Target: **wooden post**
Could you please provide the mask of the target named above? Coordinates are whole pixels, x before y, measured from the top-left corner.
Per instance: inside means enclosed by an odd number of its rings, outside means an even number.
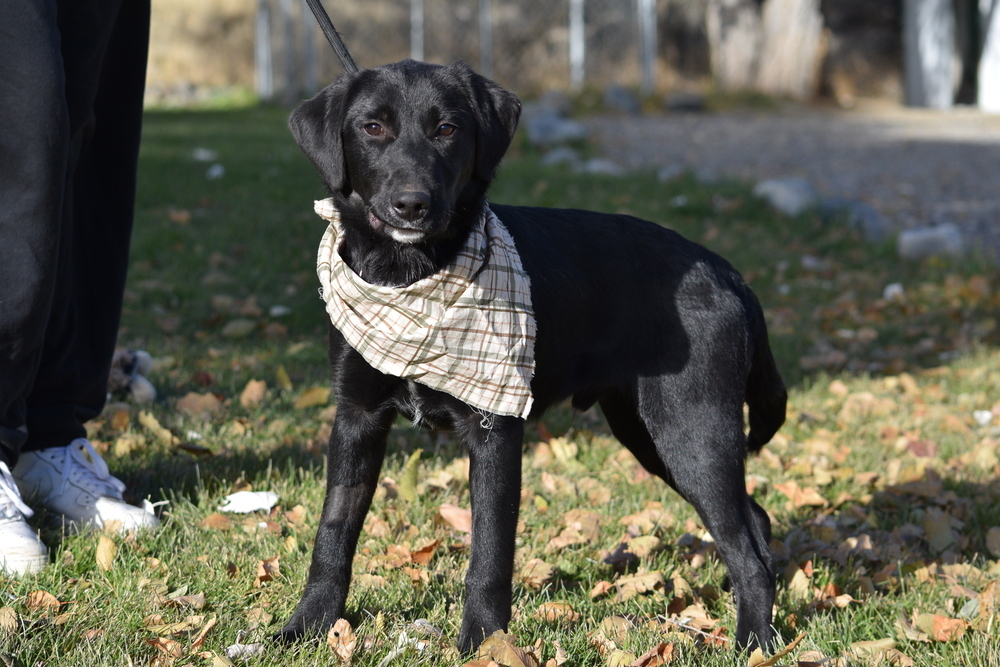
[[[823,23],[818,0],[765,0],[762,13],[763,37],[758,76],[758,88],[765,93],[801,100],[811,99],[817,92],[821,65],[824,54]]]
[[[724,90],[735,90],[752,88],[756,81],[758,60],[762,37],[761,16],[755,0],[709,0],[706,16],[706,31],[709,44],[712,74],[717,86]]]

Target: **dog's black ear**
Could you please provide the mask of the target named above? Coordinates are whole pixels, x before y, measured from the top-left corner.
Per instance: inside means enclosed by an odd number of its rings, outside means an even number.
[[[474,72],[463,64],[459,63],[453,66],[462,70],[470,79],[470,84],[478,126],[477,136],[475,176],[488,183],[493,179],[497,167],[512,141],[521,112],[521,104],[517,96],[488,79]]]
[[[354,77],[345,74],[340,76],[332,83],[312,98],[301,103],[294,109],[289,118],[289,127],[298,145],[318,170],[327,186],[334,192],[351,190],[347,179],[343,149],[343,142],[341,134],[345,111],[347,94]]]

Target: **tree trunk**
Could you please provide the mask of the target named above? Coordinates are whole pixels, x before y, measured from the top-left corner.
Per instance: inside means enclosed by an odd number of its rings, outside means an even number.
[[[942,109],[951,107],[954,101],[955,51],[955,22],[953,0],[904,0],[903,11],[904,89],[907,105]]]
[[[758,89],[772,95],[786,96],[801,100],[812,98],[818,89],[820,69],[826,46],[819,0],[765,0],[762,14],[763,42],[758,75]]]
[[[755,82],[762,34],[760,13],[755,0],[709,0],[706,16],[706,29],[709,45],[712,73],[718,88],[725,90],[735,90],[752,88]]]
[[[983,20],[986,27],[981,55],[978,68],[978,104],[981,109],[993,113],[1000,113],[1000,4],[994,0],[990,13],[983,12]]]

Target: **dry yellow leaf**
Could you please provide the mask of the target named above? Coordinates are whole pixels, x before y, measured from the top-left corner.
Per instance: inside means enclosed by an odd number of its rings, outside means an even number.
[[[1000,526],[994,526],[987,531],[985,540],[987,549],[994,558],[1000,558]]]
[[[442,518],[457,531],[462,532],[471,533],[472,529],[472,517],[471,510],[465,509],[447,503],[439,506],[439,513]]]
[[[304,409],[321,405],[325,405],[329,402],[329,398],[331,391],[329,387],[318,386],[307,389],[300,394],[295,403],[294,407],[297,409]]]
[[[138,419],[141,424],[163,443],[167,445],[171,445],[176,444],[179,440],[167,429],[161,425],[154,415],[144,411],[139,413]]]
[[[118,548],[114,541],[105,535],[100,535],[95,557],[96,562],[99,568],[104,571],[110,571],[114,560],[118,552]]]
[[[19,629],[20,625],[19,619],[15,610],[10,607],[0,608],[0,631],[7,635],[13,634]]]
[[[263,560],[258,562],[257,571],[253,586],[255,588],[259,588],[262,582],[270,581],[280,576],[280,569],[279,564],[280,556],[275,556],[271,558]]]
[[[175,408],[179,411],[195,418],[206,419],[221,409],[222,405],[221,401],[215,395],[211,393],[200,394],[195,392],[189,392],[188,394],[177,400]]]
[[[283,365],[279,365],[275,372],[276,381],[281,388],[286,391],[291,391],[293,388],[293,384],[287,371]]]
[[[241,406],[247,409],[252,409],[257,407],[263,400],[265,396],[267,386],[265,380],[249,380],[242,392],[239,399]]]
[[[560,622],[560,621],[575,622],[580,619],[580,614],[574,610],[570,603],[550,601],[542,604],[538,607],[534,615],[536,619],[551,623]]]
[[[225,515],[217,512],[208,516],[199,523],[202,528],[214,530],[229,530],[234,526],[233,521]]]
[[[533,558],[525,563],[520,570],[518,575],[521,581],[529,588],[537,590],[551,581],[556,571],[556,567],[538,558]]]
[[[327,642],[330,647],[336,656],[342,661],[350,664],[357,642],[356,636],[349,622],[342,618],[337,620],[327,635]]]
[[[538,662],[528,650],[516,646],[516,637],[499,629],[483,641],[479,648],[478,659],[490,659],[504,667],[538,667]]]

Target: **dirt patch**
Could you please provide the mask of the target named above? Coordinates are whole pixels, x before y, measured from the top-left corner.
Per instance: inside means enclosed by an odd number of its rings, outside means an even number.
[[[944,112],[909,109],[890,104],[870,103],[849,111],[794,105],[769,113],[738,112],[631,117],[592,117],[585,121],[606,157],[628,168],[655,168],[681,164],[705,178],[735,177],[752,181],[796,175],[808,179],[823,196],[864,201],[876,207],[896,229],[947,223],[957,224],[970,245],[983,248],[1000,261],[1000,117],[964,107]]]

